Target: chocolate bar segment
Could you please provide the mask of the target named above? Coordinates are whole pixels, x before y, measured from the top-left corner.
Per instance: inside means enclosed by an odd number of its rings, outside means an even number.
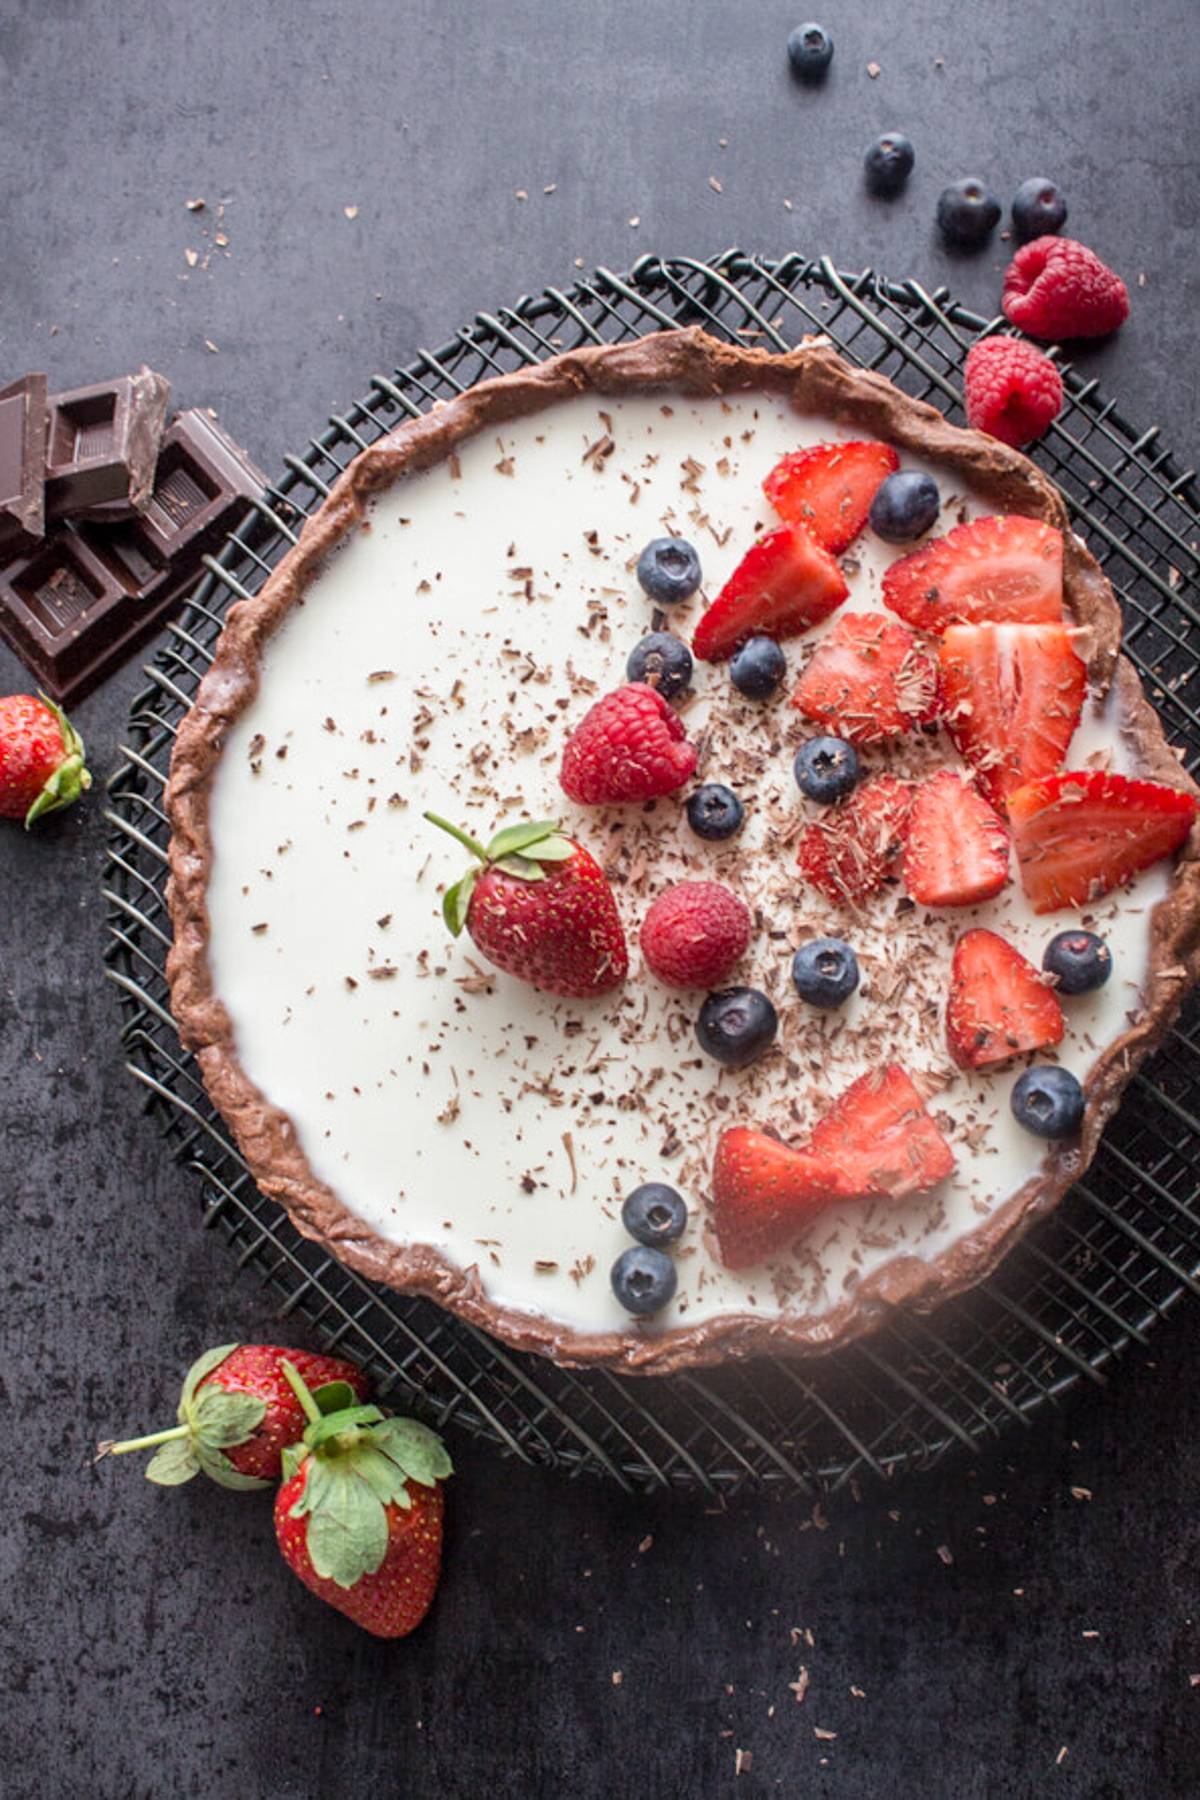
[[[137,373],[52,396],[50,403],[45,455],[46,516],[51,520],[86,517],[119,518],[143,511],[149,502],[165,426],[170,387],[166,379],[143,365]]]
[[[218,545],[265,486],[265,477],[205,412],[181,413],[165,438],[146,512],[114,523],[59,524],[45,543],[0,569],[0,634],[23,660],[48,694],[63,705],[73,704],[116,667],[178,608],[201,572],[201,556]]]
[[[34,546],[44,536],[43,458],[47,424],[46,375],[32,373],[0,390],[0,560]]]
[[[177,414],[163,442],[152,491],[141,523],[147,544],[157,550],[166,561],[175,562],[185,550],[196,559],[216,546],[244,513],[247,500],[262,493],[266,479],[206,411],[195,409]]]

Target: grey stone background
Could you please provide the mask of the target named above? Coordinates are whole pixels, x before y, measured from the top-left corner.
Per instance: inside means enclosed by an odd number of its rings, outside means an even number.
[[[25,1796],[559,1795],[1166,1796],[1200,1787],[1199,1306],[1183,1309],[1110,1382],[982,1456],[827,1509],[747,1498],[720,1514],[680,1500],[645,1503],[517,1468],[459,1438],[444,1584],[431,1619],[411,1641],[382,1647],[310,1599],[275,1560],[268,1504],[200,1487],[157,1493],[128,1464],[88,1467],[95,1438],[169,1418],[181,1369],[209,1342],[277,1334],[268,1296],[197,1223],[196,1193],[139,1114],[116,1047],[116,1002],[101,976],[101,794],[29,839],[10,830],[0,845],[0,1219],[3,1223],[3,1794]],[[642,251],[827,250],[843,264],[944,281],[985,313],[995,307],[1007,246],[952,260],[934,242],[932,204],[946,178],[980,172],[1004,198],[1031,172],[1057,176],[1070,195],[1073,228],[1130,279],[1135,314],[1117,340],[1083,359],[1142,422],[1156,421],[1184,456],[1197,442],[1195,363],[1198,67],[1192,0],[989,0],[839,0],[822,11],[838,42],[830,82],[814,94],[789,82],[782,46],[800,12],[771,0],[607,0],[592,6],[492,0],[0,0],[0,370],[6,380],[33,365],[65,387],[148,361],[171,376],[178,405],[209,404],[269,470],[369,378],[486,308],[599,261],[621,268]],[[858,162],[869,138],[893,125],[913,136],[918,167],[904,201],[885,207],[862,194]],[[98,778],[109,772],[138,672],[132,665],[77,710]],[[17,663],[0,651],[0,687],[25,685]],[[801,1705],[789,1687],[805,1664],[811,1684]]]

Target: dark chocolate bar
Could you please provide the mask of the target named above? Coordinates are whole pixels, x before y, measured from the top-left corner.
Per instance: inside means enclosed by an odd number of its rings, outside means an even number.
[[[143,365],[137,373],[55,395],[50,399],[45,458],[46,517],[51,520],[86,517],[121,518],[145,510],[150,498],[164,432],[170,388],[166,379]]]
[[[69,705],[89,691],[160,626],[181,603],[201,572],[201,557],[219,544],[265,486],[265,478],[205,412],[179,414],[166,436],[145,513],[114,523],[60,524],[42,546],[0,569],[0,632],[53,699]]]
[[[33,547],[44,535],[43,459],[47,424],[46,375],[32,373],[0,390],[0,560]]]

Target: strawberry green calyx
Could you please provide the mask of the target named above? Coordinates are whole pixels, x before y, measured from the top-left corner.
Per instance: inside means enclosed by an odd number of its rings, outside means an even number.
[[[432,1488],[452,1473],[452,1463],[438,1435],[417,1421],[385,1416],[376,1405],[355,1405],[324,1415],[294,1365],[284,1360],[282,1368],[309,1420],[302,1441],[282,1453],[285,1482],[304,1472],[303,1486],[288,1515],[307,1519],[306,1551],[317,1575],[347,1589],[380,1567],[389,1546],[388,1505],[411,1510],[410,1482]]]
[[[471,869],[443,896],[443,916],[451,935],[458,936],[464,928],[473,892],[480,873],[487,869],[496,868],[517,879],[533,883],[546,877],[545,864],[568,862],[577,850],[555,821],[530,821],[502,828],[486,846],[447,820],[426,810],[424,818],[458,840],[477,860],[481,867]]]
[[[25,815],[24,826],[27,831],[41,816],[71,805],[91,786],[92,777],[85,765],[83,741],[62,710],[43,693],[39,692],[39,699],[53,715],[59,727],[63,744],[63,758],[49,778]]]
[[[100,1444],[96,1459],[153,1448],[156,1452],[144,1471],[147,1479],[164,1486],[181,1485],[201,1471],[224,1487],[243,1491],[268,1487],[268,1481],[239,1472],[222,1452],[247,1441],[265,1417],[267,1403],[257,1396],[200,1385],[239,1345],[227,1344],[209,1350],[194,1363],[185,1377],[174,1428],[130,1440]]]

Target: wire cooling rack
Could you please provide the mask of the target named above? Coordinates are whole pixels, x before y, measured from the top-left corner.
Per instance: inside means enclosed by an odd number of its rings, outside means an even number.
[[[430,1304],[371,1285],[299,1236],[277,1204],[260,1194],[205,1096],[195,1064],[178,1044],[162,969],[170,937],[164,897],[167,834],[161,795],[175,730],[208,663],[228,603],[257,590],[344,466],[388,430],[480,380],[585,343],[611,343],[694,322],[725,339],[784,351],[810,332],[825,332],[848,358],[961,419],[961,359],[976,337],[1005,327],[967,312],[944,289],[839,272],[828,260],[750,258],[733,250],[709,262],[642,257],[624,277],[606,271],[479,316],[452,339],[371,386],[298,455],[248,514],[167,634],[132,709],[123,761],[110,784],[105,892],[108,908],[107,972],[120,991],[124,1054],[174,1154],[198,1176],[201,1216],[322,1341],[368,1366],[382,1392],[437,1424],[462,1426],[528,1463],[603,1475],[631,1491],[690,1488],[717,1496],[754,1484],[824,1494],[860,1476],[928,1465],[1030,1419],[1081,1381],[1103,1382],[1108,1365],[1185,1295],[1200,1295],[1200,1009],[1192,1007],[1157,1058],[1136,1076],[1090,1170],[1057,1212],[1013,1251],[996,1277],[927,1318],[903,1317],[868,1341],[817,1362],[756,1361],[747,1366],[654,1379],[566,1371],[509,1350]],[[1200,620],[1196,608],[1200,531],[1194,478],[1159,445],[1157,428],[1136,429],[1096,387],[1065,368],[1067,406],[1036,451],[1124,602],[1127,648],[1190,767],[1200,764]]]

